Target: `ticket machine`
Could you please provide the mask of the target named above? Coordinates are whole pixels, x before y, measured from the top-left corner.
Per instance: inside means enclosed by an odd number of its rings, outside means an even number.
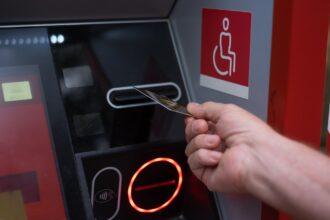
[[[34,0],[23,6],[19,6],[19,1],[13,0],[0,7],[0,219],[80,219],[110,220],[115,219],[188,219],[260,219],[260,202],[252,197],[212,193],[192,175],[187,166],[187,159],[184,154],[185,145],[183,116],[166,111],[134,90],[133,86],[150,90],[166,96],[184,105],[191,101],[203,102],[209,100],[235,103],[266,119],[267,113],[269,72],[273,1],[255,0],[247,2],[227,1],[150,0],[136,1],[58,1],[54,2]]]

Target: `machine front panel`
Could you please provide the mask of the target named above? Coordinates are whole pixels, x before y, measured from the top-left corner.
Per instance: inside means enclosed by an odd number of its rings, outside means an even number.
[[[2,165],[0,171],[0,202],[6,210],[0,212],[0,218],[9,219],[100,219],[220,219],[213,195],[205,186],[194,177],[188,168],[184,151],[186,144],[184,138],[184,116],[170,112],[157,105],[134,90],[133,86],[144,88],[166,96],[184,105],[189,102],[168,22],[153,22],[113,23],[96,25],[54,26],[46,28],[1,29],[0,46],[0,145]]]

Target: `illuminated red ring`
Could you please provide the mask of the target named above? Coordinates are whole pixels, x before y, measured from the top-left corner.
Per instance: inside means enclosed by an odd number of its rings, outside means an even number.
[[[161,210],[167,207],[177,196],[182,186],[183,179],[182,170],[178,163],[172,159],[168,158],[156,158],[154,159],[149,161],[145,163],[135,172],[130,181],[128,189],[128,199],[131,206],[137,211],[143,213],[153,213]],[[132,191],[133,185],[138,175],[147,167],[152,164],[159,162],[167,162],[173,165],[176,169],[178,173],[179,180],[175,191],[168,201],[157,207],[149,209],[144,209],[138,206],[134,201],[132,197]]]

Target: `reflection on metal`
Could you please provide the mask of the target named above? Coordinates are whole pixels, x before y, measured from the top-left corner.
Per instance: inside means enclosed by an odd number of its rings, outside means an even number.
[[[181,96],[182,96],[182,92],[180,88],[176,83],[172,82],[166,82],[162,83],[147,84],[141,85],[136,85],[121,87],[113,88],[108,91],[106,97],[108,103],[112,108],[119,109],[137,107],[150,105],[154,105],[157,104],[156,102],[152,101],[150,101],[132,104],[118,105],[117,105],[112,102],[111,97],[112,93],[118,91],[128,91],[133,90],[135,91],[134,87],[141,89],[160,88],[160,87],[171,86],[176,89],[178,95],[172,100],[176,102],[176,101],[180,100]]]
[[[106,189],[95,193],[95,184],[96,180],[103,172],[107,172],[112,171],[117,175],[118,175],[119,180],[118,185],[117,194],[116,209],[114,213],[112,213],[112,215],[107,217],[108,220],[110,220],[114,219],[117,215],[120,209],[121,196],[122,182],[122,175],[120,171],[115,167],[105,167],[97,172],[93,178],[92,182],[91,191],[91,203],[93,208],[94,206],[94,199],[96,195],[95,194],[99,195],[101,199],[101,200],[96,200],[96,202],[102,203],[105,203],[110,201],[110,200],[115,198],[112,189]],[[110,185],[114,183],[109,183]],[[107,198],[110,197],[112,198]],[[101,202],[102,199],[103,201]]]
[[[0,29],[19,28],[38,27],[50,27],[69,26],[73,26],[92,25],[97,25],[116,24],[121,24],[148,23],[168,22],[168,19],[154,19],[152,20],[141,19],[137,20],[114,20],[102,21],[98,21],[92,22],[94,21],[82,22],[69,22],[49,23],[43,23],[23,24],[6,24],[0,25]]]

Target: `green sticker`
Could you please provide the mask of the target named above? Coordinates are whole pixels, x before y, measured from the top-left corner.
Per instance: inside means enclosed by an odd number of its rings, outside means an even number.
[[[31,100],[32,98],[32,94],[30,85],[29,81],[23,81],[19,82],[2,83],[2,88],[4,99],[5,102],[9,102],[27,100]]]

